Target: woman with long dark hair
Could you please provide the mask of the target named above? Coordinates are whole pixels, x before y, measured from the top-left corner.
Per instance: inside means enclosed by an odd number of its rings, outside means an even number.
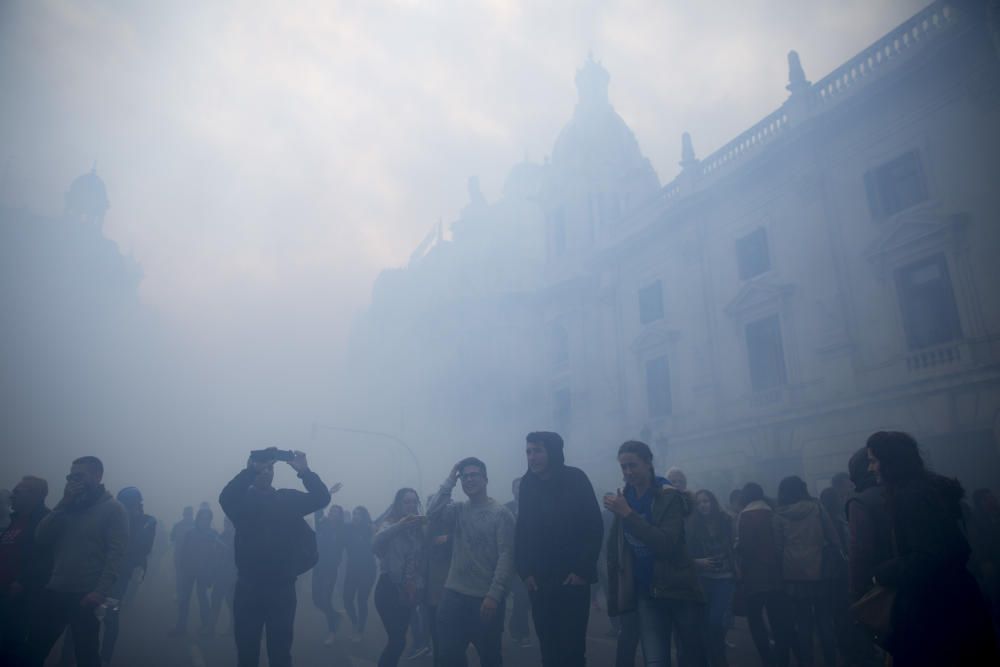
[[[604,507],[615,515],[607,542],[608,577],[608,613],[613,616],[636,609],[644,659],[647,666],[671,664],[671,639],[675,632],[678,639],[681,667],[704,665],[704,656],[699,629],[704,613],[704,598],[693,562],[686,548],[684,522],[692,510],[690,496],[677,490],[665,479],[656,476],[653,469],[651,449],[640,441],[627,441],[619,447],[618,456],[626,487],[615,494],[604,496]]]
[[[885,487],[895,555],[876,568],[875,582],[896,591],[886,648],[892,654],[894,667],[998,664],[999,657],[987,609],[975,581],[966,568],[971,550],[964,534],[961,504],[964,490],[957,480],[946,478],[928,471],[913,437],[905,433],[879,431],[868,438],[867,447],[871,470]]]
[[[345,611],[353,626],[354,635],[353,640],[358,643],[363,636],[367,621],[369,606],[369,600],[376,576],[376,564],[372,547],[374,527],[369,511],[363,506],[358,506],[353,509],[351,521],[346,525],[345,540],[345,553],[346,559],[343,592],[343,602]]]
[[[387,644],[378,661],[378,667],[396,667],[406,644],[406,633],[415,607],[421,599],[425,585],[426,553],[424,527],[427,518],[420,514],[420,501],[417,492],[410,488],[402,488],[396,492],[392,505],[371,541],[373,550],[380,560],[380,574],[375,591],[375,604],[388,636]]]
[[[728,663],[726,652],[725,637],[729,627],[735,583],[734,577],[733,528],[732,518],[722,510],[715,495],[710,490],[700,490],[695,495],[695,512],[689,520],[687,536],[690,554],[694,561],[707,601],[705,622],[703,626],[703,635],[709,664],[713,667],[726,667]]]
[[[337,580],[344,549],[345,527],[344,509],[339,505],[331,505],[325,514],[321,509],[314,514],[316,538],[319,558],[312,571],[311,595],[314,606],[321,611],[326,619],[328,634],[323,644],[332,645],[340,623],[340,613],[334,608],[332,598]],[[331,488],[331,493],[337,492]]]

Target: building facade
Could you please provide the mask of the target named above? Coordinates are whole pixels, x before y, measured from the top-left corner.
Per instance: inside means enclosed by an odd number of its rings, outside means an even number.
[[[910,430],[924,445],[934,467],[974,487],[1000,485],[1000,190],[1000,60],[989,2],[935,3],[814,84],[808,80],[796,53],[789,54],[788,101],[720,149],[700,160],[686,134],[679,176],[664,187],[607,97],[608,72],[591,60],[577,73],[578,106],[545,165],[519,167],[531,181],[493,205],[472,199],[450,240],[434,247],[449,263],[431,270],[434,250],[409,269],[381,276],[361,340],[386,335],[374,314],[402,311],[387,304],[406,301],[406,320],[394,323],[399,369],[410,369],[401,391],[442,401],[419,409],[440,430],[451,401],[432,384],[434,377],[457,378],[485,404],[473,409],[486,437],[506,440],[538,428],[558,429],[573,446],[573,459],[608,489],[617,483],[614,449],[623,439],[640,438],[655,446],[660,464],[685,467],[694,485],[724,493],[753,478],[772,494],[780,477],[797,473],[818,490],[875,429]],[[495,278],[468,286],[459,265]],[[423,284],[426,302],[399,296]],[[399,426],[419,440],[421,428],[411,421]],[[391,280],[399,282],[391,299],[379,290]],[[456,341],[476,341],[469,355]],[[477,234],[489,257],[475,251]]]

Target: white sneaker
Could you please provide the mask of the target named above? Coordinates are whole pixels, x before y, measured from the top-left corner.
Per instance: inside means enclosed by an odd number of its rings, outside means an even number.
[[[335,641],[335,633],[333,632],[329,632],[326,638],[323,643],[324,643],[324,645],[328,646],[332,645]]]

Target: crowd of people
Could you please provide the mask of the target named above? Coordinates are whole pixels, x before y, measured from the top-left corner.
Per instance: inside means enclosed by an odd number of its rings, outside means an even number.
[[[425,506],[415,488],[396,490],[386,511],[374,518],[366,507],[331,504],[342,485],[326,486],[301,452],[258,451],[219,494],[223,531],[215,531],[210,506],[188,507],[168,535],[174,554],[176,617],[171,636],[187,635],[192,596],[198,602],[200,638],[214,636],[222,609],[227,606],[239,667],[258,666],[263,636],[271,667],[291,666],[298,577],[311,570],[310,602],[322,613],[330,645],[348,621],[353,642],[364,637],[371,597],[387,637],[377,665],[393,667],[402,659],[410,636],[411,657],[432,655],[435,666],[464,667],[470,645],[484,667],[502,665],[504,630],[521,649],[532,648],[532,622],[542,666],[584,666],[590,614],[600,607],[611,617],[618,667],[633,667],[640,654],[643,664],[726,667],[734,616],[744,617],[762,667],[892,664],[896,667],[1000,664],[996,629],[1000,614],[1000,507],[992,490],[977,489],[968,502],[960,483],[927,470],[915,439],[902,432],[875,432],[816,499],[797,475],[782,479],[773,498],[753,481],[731,492],[724,507],[711,489],[689,490],[687,477],[677,467],[657,476],[651,449],[641,441],[625,441],[616,452],[624,485],[599,498],[585,472],[565,463],[563,439],[554,432],[533,432],[525,438],[526,473],[512,482],[513,500],[503,505],[490,497],[487,463],[473,456],[457,462]],[[41,667],[62,635],[64,663],[88,667],[112,664],[121,619],[155,552],[157,520],[145,513],[141,490],[128,486],[113,496],[103,487],[103,463],[93,456],[73,460],[61,499],[49,511],[47,481],[26,475],[0,503],[0,663]],[[298,474],[305,491],[273,488],[274,464],[283,459]],[[465,500],[452,497],[460,484]]]

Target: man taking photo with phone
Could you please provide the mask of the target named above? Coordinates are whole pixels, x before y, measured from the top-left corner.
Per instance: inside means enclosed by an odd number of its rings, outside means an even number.
[[[295,579],[316,564],[318,556],[315,534],[303,518],[329,505],[331,497],[327,487],[317,474],[309,469],[305,454],[300,451],[290,453],[272,448],[253,452],[245,468],[220,493],[219,504],[236,528],[234,542],[237,577],[233,603],[233,629],[237,650],[238,667],[255,667],[259,664],[260,642],[266,627],[268,660],[271,667],[290,667],[294,619],[296,607]],[[272,486],[275,460],[285,460],[296,472],[306,490],[276,489]]]

